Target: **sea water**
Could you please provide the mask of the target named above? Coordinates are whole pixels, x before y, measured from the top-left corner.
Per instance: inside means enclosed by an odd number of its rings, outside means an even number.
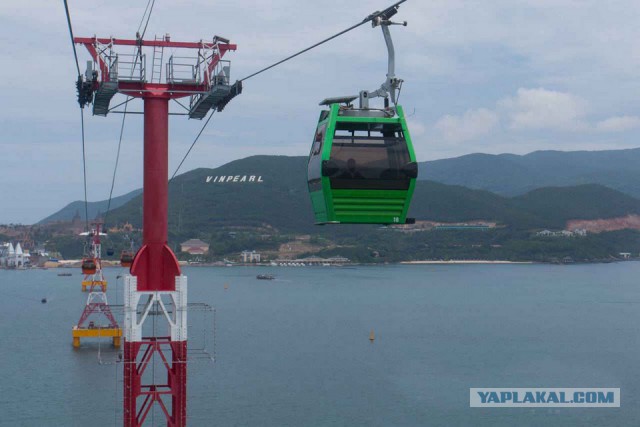
[[[440,265],[357,267],[282,267],[184,268],[189,281],[189,301],[206,303],[215,307],[215,342],[210,338],[205,346],[216,362],[196,357],[188,368],[188,421],[191,426],[629,426],[640,424],[640,305],[640,263],[628,262],[613,264],[564,265]],[[70,277],[57,277],[58,270],[0,271],[0,366],[0,426],[109,426],[122,424],[122,367],[107,340],[99,344],[85,339],[76,351],[71,344],[71,328],[78,321],[87,293],[81,293],[79,269]],[[469,387],[613,387],[621,389],[621,408],[469,408]],[[202,346],[200,335],[213,328],[213,320],[190,312],[190,345]],[[107,269],[110,303],[122,304],[122,269]],[[165,425],[158,410],[149,417],[149,425]],[[276,281],[256,280],[256,274],[274,274]],[[369,341],[370,330],[375,331],[375,341]]]

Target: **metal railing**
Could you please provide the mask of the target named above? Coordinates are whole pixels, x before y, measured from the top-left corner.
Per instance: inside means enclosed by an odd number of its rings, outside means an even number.
[[[208,82],[211,87],[217,85],[230,85],[230,68],[231,64],[229,60],[220,60],[216,65],[211,75]]]
[[[174,84],[190,84],[197,85],[201,83],[201,72],[200,67],[197,66],[197,59],[193,57],[180,57],[171,55],[166,65],[166,69],[167,83]]]
[[[109,66],[109,76],[111,81],[146,81],[146,55],[128,54],[115,54]]]

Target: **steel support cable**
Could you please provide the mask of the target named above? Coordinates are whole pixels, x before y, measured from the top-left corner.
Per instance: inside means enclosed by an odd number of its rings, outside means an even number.
[[[141,39],[143,39],[146,32],[149,21],[155,4],[155,0],[152,0],[151,5],[144,28],[141,34]]]
[[[122,142],[128,104],[131,98],[128,96],[125,102],[118,105],[124,104],[124,112],[121,124],[116,160],[112,177],[112,181],[110,189],[107,208],[104,219],[104,225],[106,222],[110,209],[117,171],[121,149],[121,144]],[[148,0],[147,4],[139,25],[137,33],[139,33],[144,21],[145,23],[144,29],[140,39],[142,40],[146,31],[155,3],[155,0]],[[139,56],[141,56],[141,50],[138,46],[138,53],[134,61],[134,69]],[[135,72],[132,68],[131,75]],[[75,44],[74,46],[74,52],[75,50]],[[145,20],[145,15],[146,17],[146,23]]]
[[[84,116],[84,109],[80,107],[81,117],[81,124],[82,146],[83,173],[84,189],[84,198],[86,230],[89,231],[88,207],[87,188],[86,158],[85,139]]]
[[[152,0],[148,0],[146,5],[145,10],[142,17],[137,30],[137,33],[140,33],[140,31],[142,28],[143,23],[147,14],[148,10]]]
[[[127,108],[128,104],[129,97],[128,97],[124,107],[124,113],[122,118],[120,131],[116,158],[109,195],[107,209],[105,213],[104,220],[105,227],[107,223],[107,219],[110,209],[117,171],[119,162],[119,158],[121,150],[121,145],[123,137],[124,128]]]
[[[169,181],[169,185],[180,169],[186,159],[199,139],[209,122],[213,116],[215,110],[213,110],[195,138],[187,152],[185,154],[178,166],[171,177]]]
[[[86,231],[90,230],[89,229],[88,209],[87,188],[86,159],[85,138],[83,106],[80,107],[81,117],[81,126],[82,148],[83,170],[84,197],[85,213],[85,223]],[[64,0],[64,4],[68,27],[71,42],[79,79],[81,76],[76,47],[74,41],[73,30],[67,0]]]
[[[396,7],[405,2],[407,0],[401,0],[390,6],[381,12],[376,12],[368,16],[362,21],[319,42],[302,50],[287,57],[275,63],[257,71],[239,80],[244,81],[264,72],[281,64],[321,45],[336,38],[361,26],[371,21],[381,15],[388,10]]]
[[[323,44],[357,28],[366,23],[370,22],[390,9],[394,8],[405,2],[407,0],[402,0],[397,2],[380,12],[376,12],[368,16],[362,21],[319,42],[287,57],[277,62],[255,72],[239,80],[240,81],[245,81],[281,64],[294,58]],[[189,149],[185,155],[169,181],[169,184],[173,179],[186,159],[195,144],[206,127],[213,114],[212,112]]]
[[[74,38],[73,33],[71,21],[70,14],[67,2],[67,0],[64,0],[64,4],[67,21],[74,56],[77,70],[79,77],[81,74],[81,70],[80,72],[79,64],[76,47],[74,42]]]

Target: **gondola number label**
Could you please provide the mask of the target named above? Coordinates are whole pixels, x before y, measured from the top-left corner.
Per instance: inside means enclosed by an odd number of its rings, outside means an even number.
[[[393,222],[395,223],[399,223],[399,217],[393,217]]]

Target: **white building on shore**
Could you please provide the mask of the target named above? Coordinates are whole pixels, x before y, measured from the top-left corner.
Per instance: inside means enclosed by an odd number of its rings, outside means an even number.
[[[6,268],[10,269],[19,268],[24,268],[29,262],[30,255],[22,250],[20,243],[18,242],[15,247],[11,242],[0,245],[0,268]]]
[[[244,250],[246,251],[242,251],[241,256],[244,264],[245,263],[259,263],[261,260],[261,254],[256,252],[255,250],[250,251],[248,250]]]

